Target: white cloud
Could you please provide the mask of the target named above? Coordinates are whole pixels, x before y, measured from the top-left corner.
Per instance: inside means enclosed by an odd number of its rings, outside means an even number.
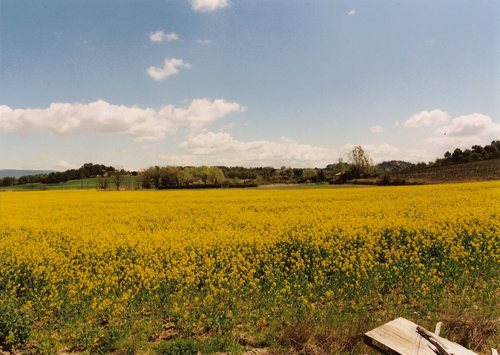
[[[153,42],[161,42],[165,40],[168,41],[178,40],[179,38],[178,34],[177,34],[173,32],[166,34],[165,34],[163,30],[158,30],[154,33],[150,33],[150,40]]]
[[[395,127],[397,127],[399,125],[399,121],[397,120],[396,119],[394,126]]]
[[[378,133],[384,131],[384,129],[379,125],[375,125],[377,126],[373,126],[370,128],[371,132],[376,133]]]
[[[398,148],[385,143],[378,145],[369,144],[367,145],[362,145],[363,150],[372,158],[375,164],[385,161],[396,160],[400,160],[417,163],[423,161],[427,162],[436,159],[432,155],[428,154],[425,149],[406,149],[404,153]],[[340,148],[346,156],[357,145],[349,143]]]
[[[189,68],[192,66],[188,63],[184,63],[183,60],[174,58],[166,58],[164,64],[165,64],[163,68],[159,68],[152,66],[147,69],[148,74],[155,80],[160,81],[171,75],[179,73],[179,68],[186,67],[184,68]]]
[[[390,160],[397,160],[401,159],[400,150],[396,147],[390,145],[386,143],[384,143],[377,146],[372,144],[366,145],[361,145],[366,154],[368,154],[370,158],[372,158],[375,164],[383,161]],[[357,145],[349,143],[344,145],[341,149],[346,155]]]
[[[226,125],[220,128],[219,131],[222,132],[228,131],[232,129],[234,127],[235,123],[236,122],[231,122]]]
[[[355,14],[355,10],[354,9],[350,11],[349,10],[348,15],[354,15]]]
[[[71,169],[76,167],[75,165],[67,163],[66,161],[62,160],[60,160],[56,166],[56,169],[60,171],[63,171]]]
[[[55,170],[60,171],[65,171],[70,169],[74,169],[78,168],[78,166],[73,164],[71,164],[63,160],[59,160],[59,161],[55,167],[54,171]]]
[[[213,122],[223,117],[232,112],[244,112],[246,108],[240,106],[237,102],[229,103],[221,99],[215,100],[212,102],[207,99],[194,99],[191,103],[188,109],[173,108],[175,107],[173,105],[169,105],[160,109],[158,113],[162,116],[168,117],[175,125],[186,125],[195,130],[209,125]]]
[[[228,6],[228,1],[226,0],[191,0],[192,7],[194,10],[201,11],[211,11]]]
[[[444,112],[439,109],[436,109],[430,112],[423,111],[410,117],[405,123],[405,126],[411,128],[426,126],[431,126],[431,125],[435,126],[446,123],[450,121],[450,116],[448,113]]]
[[[427,153],[425,149],[407,149],[405,152],[404,157],[403,155],[402,160],[415,163],[420,162],[427,162],[433,160],[435,160],[435,157]]]
[[[493,140],[497,139],[500,135],[500,124],[492,121],[490,117],[486,115],[478,113],[456,117],[452,120],[450,125],[440,127],[433,132],[434,137],[427,138],[426,142],[430,143],[437,146],[466,147],[476,144],[488,144]]]
[[[132,138],[138,142],[162,140],[167,134],[171,135],[176,133],[179,127],[187,126],[196,131],[233,112],[241,112],[245,109],[235,102],[227,102],[221,99],[211,101],[207,99],[194,99],[188,108],[176,108],[172,105],[164,106],[157,111],[151,108],[142,109],[135,106],[112,105],[102,100],[87,104],[53,103],[46,109],[12,109],[5,105],[0,105],[0,133],[15,133],[19,134],[32,133],[47,133],[63,137],[77,136],[85,133],[100,134],[119,134]]]
[[[197,157],[194,155],[183,155],[179,156],[167,155],[159,155],[159,159],[165,160],[168,165],[177,166],[185,166],[196,165],[198,162]]]
[[[280,166],[323,167],[335,160],[335,151],[327,148],[317,147],[305,144],[300,144],[286,137],[282,137],[280,142],[266,141],[251,141],[245,142],[234,139],[229,133],[225,132],[213,133],[215,132],[207,132],[209,133],[199,134],[181,143],[178,148],[191,154],[198,155],[206,155],[216,157],[219,163],[230,164],[243,164],[253,166],[261,166],[265,165]]]
[[[211,44],[212,42],[212,40],[207,40],[209,39],[203,40],[199,39],[195,42],[202,44]]]

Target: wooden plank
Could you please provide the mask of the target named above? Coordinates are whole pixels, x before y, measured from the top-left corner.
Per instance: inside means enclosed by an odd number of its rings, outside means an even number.
[[[436,325],[436,327],[434,333],[438,336],[440,335],[441,325],[442,327],[442,322],[438,322]]]
[[[417,324],[402,318],[398,318],[366,333],[364,337],[364,343],[386,355],[437,355],[434,351],[435,347],[427,340],[420,336],[417,332]],[[437,335],[433,334],[433,338],[438,341],[449,354],[460,355],[477,355],[477,354],[459,345]]]

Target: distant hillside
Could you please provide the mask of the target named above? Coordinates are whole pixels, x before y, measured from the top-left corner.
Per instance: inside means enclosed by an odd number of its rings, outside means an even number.
[[[389,161],[385,161],[376,165],[378,169],[391,169],[397,166],[402,166],[409,167],[413,165],[413,164],[408,162],[397,160],[393,160]]]
[[[396,176],[407,181],[428,182],[446,182],[475,181],[500,180],[500,159],[491,159],[489,160],[480,161],[458,164],[453,164],[441,166],[435,166],[409,169],[398,172],[393,172],[390,176]]]
[[[9,177],[14,177],[18,178],[22,176],[31,175],[44,174],[48,174],[55,171],[51,170],[26,170],[6,169],[0,169],[0,178]]]

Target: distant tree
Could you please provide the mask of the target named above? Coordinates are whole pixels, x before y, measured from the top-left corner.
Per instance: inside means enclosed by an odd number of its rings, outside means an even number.
[[[5,178],[1,179],[1,186],[12,186],[17,184],[17,179],[13,177],[3,177]]]
[[[48,175],[46,174],[39,174],[38,177],[40,183],[46,184],[48,181]]]
[[[492,141],[491,144],[484,147],[485,153],[485,155],[487,159],[491,159],[500,158],[500,140],[496,140],[498,141]]]
[[[338,168],[338,172],[343,173],[346,171],[346,165],[343,161],[343,158],[339,157],[338,160],[338,165],[337,163]]]
[[[317,177],[315,178],[316,182],[323,182],[327,180],[328,178],[328,173],[327,175],[326,170],[320,169],[319,169],[315,171],[317,171]]]
[[[482,158],[487,156],[488,154],[484,148],[482,146],[478,145],[475,145],[470,148],[472,148],[472,152],[476,154],[480,157]]]
[[[298,180],[302,178],[303,178],[303,170],[305,169],[299,168],[293,168],[292,171],[292,175],[294,179]]]
[[[150,169],[144,169],[140,171],[139,171],[136,179],[138,186],[139,187],[147,189],[151,188],[151,185],[152,177],[150,173]]]
[[[182,172],[180,168],[179,167],[169,166],[165,166],[167,167],[162,167],[159,169],[160,179],[160,184],[162,187],[171,186],[178,186],[180,183]]]
[[[208,166],[203,165],[194,169],[194,176],[200,178],[204,184],[206,184],[210,175],[210,170]]]
[[[275,177],[276,173],[276,169],[275,169],[272,167],[265,167],[263,168],[262,169],[262,176],[263,180],[269,181],[273,178]]]
[[[107,177],[98,177],[97,180],[97,185],[99,189],[101,189],[106,190],[109,185],[109,178]]]
[[[149,168],[139,171],[138,174],[137,181],[140,187],[148,189],[153,187],[157,189],[161,187],[161,168],[158,166],[150,166]]]
[[[471,157],[471,161],[481,161],[483,159],[481,155],[477,153],[473,152],[472,151]]]
[[[58,174],[61,174],[56,172],[52,172],[48,175],[47,182],[48,183],[58,183],[60,182],[60,178],[59,178]]]
[[[115,184],[116,188],[117,191],[118,189],[119,191],[120,187],[124,186],[126,180],[126,176],[127,174],[125,170],[117,168],[117,169],[112,172],[111,173],[111,182]]]
[[[462,157],[463,152],[462,151],[460,148],[456,148],[451,156],[451,161],[455,164],[459,163]]]
[[[225,178],[225,177],[221,169],[215,166],[213,166],[209,168],[209,175],[208,179],[211,184],[220,184],[224,182]]]
[[[281,170],[280,168],[279,176],[281,181],[284,182],[289,182],[293,179],[294,173],[292,168],[291,167],[287,168],[284,166],[283,165]]]
[[[183,186],[184,185],[189,185],[190,180],[192,179],[192,175],[189,168],[183,167],[185,168],[180,168],[179,181],[179,185]]]
[[[152,179],[153,186],[158,189],[160,186],[160,177],[161,179],[160,172],[160,167],[158,166],[154,166],[156,167],[151,167],[149,168]]]
[[[308,180],[315,180],[318,175],[317,171],[314,169],[306,168],[308,169],[303,169],[302,174],[302,178],[307,181]]]
[[[361,146],[355,146],[348,156],[349,162],[350,163],[349,168],[349,172],[352,178],[359,178],[363,174],[371,174],[373,169],[373,161],[364,151]]]
[[[472,151],[469,149],[465,149],[462,154],[461,159],[460,157],[460,162],[468,162],[472,161]]]
[[[18,184],[23,185],[23,184],[27,184],[27,180],[29,176],[27,175],[25,176],[20,176],[18,180]]]
[[[69,175],[67,171],[65,171],[60,173],[60,181],[63,182],[67,182],[69,179]]]

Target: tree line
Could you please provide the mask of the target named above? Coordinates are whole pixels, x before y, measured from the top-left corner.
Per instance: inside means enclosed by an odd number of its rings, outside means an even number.
[[[444,158],[438,158],[433,162],[426,163],[422,162],[415,164],[402,161],[383,162],[375,166],[371,158],[365,152],[361,146],[354,147],[350,153],[348,163],[344,163],[340,158],[337,164],[331,164],[328,166],[337,172],[334,177],[330,182],[340,184],[356,179],[379,177],[378,183],[383,185],[388,184],[405,184],[405,181],[400,179],[397,175],[401,173],[405,173],[415,171],[419,171],[426,168],[443,167],[454,165],[500,158],[500,142],[498,139],[483,147],[480,145],[474,145],[469,149],[463,150],[457,147],[452,153],[448,151],[444,154]],[[397,176],[395,180],[391,182],[388,174]]]
[[[492,141],[490,145],[486,145],[483,147],[480,145],[475,145],[470,148],[472,149],[466,149],[462,151],[460,148],[456,148],[452,153],[448,151],[444,154],[444,159],[436,159],[435,165],[446,165],[466,163],[470,162],[486,160],[495,159],[500,158],[500,140],[495,140],[497,141]]]
[[[201,184],[208,185],[216,185],[229,186],[250,184],[273,183],[290,183],[313,182],[322,182],[327,181],[333,176],[332,172],[325,169],[308,169],[286,167],[284,166],[279,169],[272,167],[260,167],[250,168],[238,166],[234,167],[218,166],[183,167],[181,166],[153,166],[139,171],[136,181],[138,187],[147,189],[152,188],[160,189],[172,186],[185,186]]]
[[[426,163],[422,162],[415,164],[400,161],[386,162],[376,165],[361,146],[356,146],[349,154],[347,163],[340,158],[337,162],[329,165],[325,168],[295,168],[283,166],[278,169],[271,167],[251,167],[201,166],[197,167],[185,166],[152,166],[138,172],[131,172],[100,164],[87,163],[78,169],[69,169],[63,172],[53,172],[49,174],[26,175],[18,178],[6,177],[0,180],[0,186],[9,186],[38,183],[45,184],[64,182],[86,178],[97,178],[97,187],[103,189],[109,188],[112,183],[118,189],[127,184],[126,175],[138,175],[133,187],[146,189],[153,188],[159,189],[171,186],[186,186],[195,184],[216,185],[232,185],[246,183],[298,183],[311,182],[320,183],[324,182],[343,183],[354,179],[376,177],[391,172],[395,173],[414,170],[427,167],[444,166],[463,163],[500,158],[500,141],[496,140],[485,146],[475,145],[468,149],[463,150],[456,148],[452,153],[448,151],[444,154],[444,158],[438,158],[433,162]]]
[[[77,180],[85,178],[93,178],[112,174],[116,169],[111,166],[107,166],[100,164],[85,163],[79,169],[71,169],[61,172],[52,172],[48,174],[25,175],[18,178],[12,177],[5,177],[0,180],[0,186],[8,186],[30,184],[40,183],[43,184],[48,184],[66,182],[72,180]]]
[[[437,158],[435,161],[426,163],[424,162],[420,162],[416,164],[409,164],[397,166],[392,169],[393,172],[400,172],[416,170],[424,168],[447,166],[488,160],[500,158],[500,140],[490,142],[492,143],[484,146],[478,145],[474,145],[469,149],[463,150],[457,147],[452,153],[449,151],[445,152],[443,158]]]

